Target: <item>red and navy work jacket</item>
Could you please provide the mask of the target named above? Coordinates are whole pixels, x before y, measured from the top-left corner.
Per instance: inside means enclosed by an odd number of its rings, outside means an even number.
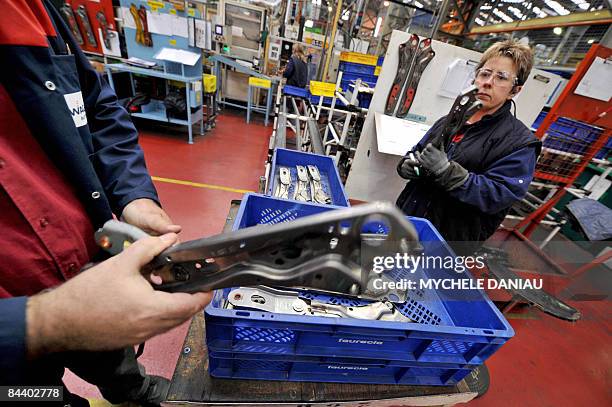
[[[143,152],[137,143],[137,132],[124,108],[118,104],[116,96],[103,77],[95,71],[80,49],[58,12],[48,0],[9,0],[2,3],[0,14],[0,59],[2,66],[0,81],[0,222],[2,229],[0,243],[3,253],[0,269],[0,297],[13,297],[0,301],[0,384],[10,381],[17,383],[25,362],[25,314],[26,296],[60,283],[74,275],[95,251],[92,236],[93,231],[135,199],[148,198],[158,201],[157,194],[145,165]]]

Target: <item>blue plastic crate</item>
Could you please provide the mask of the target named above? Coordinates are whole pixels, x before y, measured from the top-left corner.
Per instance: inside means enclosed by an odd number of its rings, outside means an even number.
[[[283,94],[285,94],[291,96],[306,98],[308,98],[310,94],[309,90],[307,89],[289,85],[284,85],[282,90]]]
[[[352,90],[355,83],[355,80],[344,79],[344,75],[343,78],[340,82],[340,86],[343,91],[345,91]],[[367,85],[372,88],[375,88],[376,84],[376,81],[366,81],[362,80],[362,83]]]
[[[562,117],[560,117],[550,125],[543,140],[543,146],[546,148],[580,155],[586,153],[589,148],[600,136],[604,129],[586,123]],[[607,148],[605,147],[596,154],[597,159],[606,155]]]
[[[382,66],[384,61],[384,55],[383,55],[379,56],[379,57],[377,61],[377,66]]]
[[[457,383],[473,370],[478,365],[456,364],[426,364],[417,362],[397,361],[378,359],[354,358],[331,358],[311,356],[294,357],[285,355],[279,355],[221,352],[209,352],[209,373],[214,377],[241,379],[279,380],[290,381],[306,381],[385,384],[438,385],[453,385]]]
[[[595,156],[595,158],[600,159],[608,159],[611,154],[612,150],[612,137],[610,137],[607,142],[607,143]]]
[[[348,73],[344,73],[340,82],[341,88],[345,91],[349,89],[350,85],[355,83],[359,78],[364,83],[371,87],[375,87],[378,79],[378,77],[373,75],[357,74]]]
[[[359,102],[359,106],[363,108],[369,108],[373,96],[372,94],[364,93],[359,93],[357,97],[357,98]]]
[[[486,295],[480,291],[472,292],[473,298],[467,301],[458,295],[456,299],[446,291],[444,297],[435,290],[412,289],[406,302],[398,305],[398,310],[415,322],[407,323],[312,316],[277,314],[253,311],[224,309],[223,305],[231,289],[216,291],[212,301],[206,309],[207,343],[210,352],[234,352],[255,354],[282,355],[294,361],[303,356],[332,357],[353,357],[357,355],[366,355],[371,359],[415,362],[421,364],[454,364],[458,366],[481,364],[514,335],[513,329]],[[432,225],[426,219],[408,218],[414,224],[424,248],[425,255],[453,255],[452,251]],[[302,298],[349,306],[365,305],[370,301],[336,295],[329,295],[306,291],[299,291]],[[467,272],[462,274],[430,268],[426,271],[417,270],[416,275],[425,278],[471,278]],[[333,210],[333,207],[303,208],[304,204],[295,202],[292,211],[299,216],[308,216],[320,210]],[[368,233],[377,233],[382,231],[378,224],[368,224],[371,230],[363,229]],[[260,223],[256,221],[246,222],[236,220],[239,227]],[[324,380],[320,376],[307,379],[302,375],[301,380]],[[407,276],[400,274],[392,277],[399,279]]]
[[[341,208],[333,206],[314,203],[305,203],[289,200],[279,199],[264,195],[252,193],[246,193],[243,197],[231,230],[236,230],[263,224],[275,224],[290,221],[299,218],[320,213],[332,209]]]
[[[331,205],[344,206],[349,206],[348,199],[345,192],[336,166],[332,158],[327,156],[302,152],[291,150],[276,148],[274,151],[270,173],[270,180],[267,195],[272,195],[278,181],[279,167],[283,166],[290,169],[292,181],[292,185],[289,191],[289,197],[293,196],[295,180],[297,179],[297,172],[296,165],[315,165],[319,170],[323,189],[331,199]]]
[[[370,76],[374,76],[376,66],[360,64],[351,62],[347,62],[341,61],[339,65],[339,71],[345,72],[343,76],[347,74],[347,73],[360,75],[361,74]]]
[[[323,96],[314,95],[310,94],[310,102],[318,106],[320,99]],[[323,97],[323,105],[331,106],[333,99],[332,97]],[[346,106],[341,100],[337,98],[336,101],[336,106],[342,106],[342,107]]]
[[[375,84],[377,82],[378,78],[378,77],[373,75],[359,74],[347,73],[343,73],[342,78],[343,81],[356,81],[357,79],[361,79],[362,81],[370,84],[371,83]]]
[[[548,112],[546,111],[541,111],[531,126],[532,129],[538,129],[542,122],[546,116]]]

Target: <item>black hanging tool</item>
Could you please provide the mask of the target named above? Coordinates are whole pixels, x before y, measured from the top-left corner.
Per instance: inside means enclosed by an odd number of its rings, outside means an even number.
[[[72,9],[69,4],[65,3],[60,9],[60,13],[61,12],[72,33],[79,45],[83,45],[84,43],[83,37],[77,23],[76,18]]]
[[[482,107],[482,103],[476,97],[478,89],[474,84],[457,96],[454,103],[446,117],[442,131],[429,140],[435,148],[447,150],[452,136],[456,135],[459,130],[464,126],[471,116],[477,112]],[[409,152],[406,156],[401,159],[398,164],[398,172],[406,160],[416,161],[413,152]],[[417,174],[421,172],[418,167],[414,169]]]

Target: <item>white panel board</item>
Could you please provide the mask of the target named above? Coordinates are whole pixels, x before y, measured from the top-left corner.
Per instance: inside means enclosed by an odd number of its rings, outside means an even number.
[[[524,123],[529,129],[531,126],[557,87],[559,83],[563,81],[563,78],[555,74],[537,69],[533,69],[530,74],[527,81],[518,95],[514,97],[517,109],[516,113],[516,117]]]

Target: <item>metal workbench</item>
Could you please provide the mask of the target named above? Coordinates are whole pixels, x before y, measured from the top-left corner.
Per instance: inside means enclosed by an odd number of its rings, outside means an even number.
[[[130,81],[132,89],[132,94],[136,95],[132,74],[154,77],[185,83],[186,101],[186,105],[187,120],[168,117],[164,109],[157,109],[153,108],[148,111],[134,113],[130,113],[132,116],[147,119],[188,126],[188,140],[189,144],[193,144],[193,132],[192,128],[193,124],[200,123],[200,135],[204,135],[203,108],[201,103],[195,113],[190,110],[194,107],[191,95],[192,88],[194,83],[203,81],[201,76],[187,76],[169,73],[155,69],[149,69],[137,67],[122,63],[106,64],[106,68],[108,75],[109,84],[114,89],[114,83],[112,77],[112,72],[126,72],[130,74]]]

